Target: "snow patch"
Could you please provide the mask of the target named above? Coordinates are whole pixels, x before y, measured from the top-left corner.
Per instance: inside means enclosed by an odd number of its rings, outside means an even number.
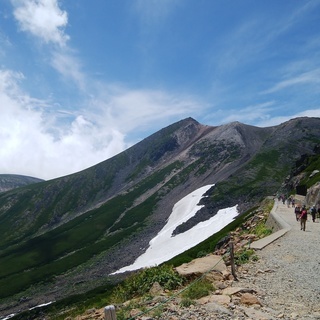
[[[173,236],[172,233],[176,228],[178,226],[192,218],[203,206],[197,205],[203,196],[213,185],[207,185],[196,190],[186,196],[174,205],[172,212],[167,223],[159,233],[149,243],[149,247],[146,252],[136,259],[136,261],[131,265],[122,268],[111,274],[116,274],[136,270],[142,268],[155,266],[160,264],[193,247],[219,231],[234,220],[238,213],[236,206],[219,210],[217,214],[208,220],[197,224],[197,225],[183,233]]]

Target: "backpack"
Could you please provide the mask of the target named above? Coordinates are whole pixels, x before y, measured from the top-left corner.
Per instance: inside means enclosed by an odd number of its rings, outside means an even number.
[[[303,209],[300,216],[300,219],[307,219],[307,213],[306,209]]]

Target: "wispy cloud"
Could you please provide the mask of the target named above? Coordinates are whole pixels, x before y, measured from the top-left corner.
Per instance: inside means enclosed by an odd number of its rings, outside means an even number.
[[[293,113],[287,116],[280,116],[272,117],[265,119],[263,119],[255,125],[262,127],[267,127],[281,124],[282,123],[291,119],[301,117],[320,117],[320,105],[319,108],[315,109],[308,109],[297,113]]]
[[[296,75],[284,80],[277,83],[272,87],[271,88],[264,91],[261,93],[267,94],[272,93],[298,85],[313,84],[320,84],[320,69],[315,69],[317,70],[313,70]]]
[[[216,43],[212,49],[213,53],[210,59],[210,66],[215,65],[221,73],[240,69],[245,65],[250,64],[254,61],[258,60],[263,67],[263,61],[280,53],[274,47],[274,42],[279,41],[300,24],[303,24],[308,17],[309,12],[316,9],[320,4],[320,0],[316,1],[309,1],[296,8],[291,12],[280,12],[272,18],[268,15],[263,15],[255,16],[245,15],[245,20],[239,20],[227,34]]]
[[[222,123],[227,123],[235,121],[239,121],[243,123],[252,125],[260,127],[266,127],[278,125],[291,119],[299,117],[320,117],[320,108],[308,109],[302,111],[296,112],[293,111],[284,116],[275,116],[275,113],[280,106],[274,101],[271,101],[263,103],[254,105],[247,106],[243,108],[236,108],[232,109],[222,110],[217,109],[205,118],[207,122],[213,125],[218,125]]]
[[[262,103],[248,106],[241,108],[242,107],[233,108],[231,107],[227,109],[218,109],[216,110],[206,117],[206,121],[211,124],[216,125],[222,123],[228,123],[234,121],[239,121],[248,124],[255,124],[262,121],[270,118],[270,113],[276,108],[274,100]]]
[[[117,95],[113,95],[110,100],[110,105],[112,108],[113,115],[120,120],[120,123],[127,122],[133,122],[131,125],[128,123],[128,128],[134,128],[137,120],[141,117],[145,118],[147,123],[149,120],[156,121],[174,116],[179,116],[183,114],[190,114],[195,112],[201,106],[198,100],[191,97],[187,97],[179,96],[175,94],[171,94],[167,92],[154,90],[128,90],[119,91]]]
[[[153,25],[165,22],[166,18],[170,15],[179,3],[181,3],[181,0],[164,0],[160,1],[154,0],[137,0],[132,3],[135,13],[140,17],[142,24]]]
[[[85,82],[86,75],[82,72],[81,67],[81,62],[72,54],[71,50],[66,48],[65,50],[61,51],[52,51],[51,62],[52,67],[62,75],[66,80],[70,80],[77,85],[80,90],[85,90]]]

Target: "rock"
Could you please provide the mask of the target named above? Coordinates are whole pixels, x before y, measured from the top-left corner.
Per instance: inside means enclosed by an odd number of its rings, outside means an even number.
[[[186,276],[194,274],[202,274],[207,272],[211,270],[214,270],[222,272],[226,270],[226,266],[221,256],[213,255],[212,254],[201,258],[198,258],[188,263],[185,263],[175,269],[181,275]]]
[[[249,308],[243,307],[242,310],[244,311],[245,315],[252,319],[259,320],[270,320],[275,319],[274,317],[260,310],[257,310],[253,308]]]
[[[215,303],[219,303],[217,304],[227,306],[230,304],[231,300],[232,299],[228,296],[226,295],[211,295],[209,296],[208,296],[201,298],[197,300],[197,303],[205,305],[205,304],[214,302]]]
[[[222,281],[224,279],[223,275],[220,271],[216,271],[214,270],[210,272],[204,276],[211,282]]]
[[[204,306],[206,310],[207,311],[211,313],[211,312],[215,312],[219,314],[225,314],[231,316],[232,314],[228,309],[222,306],[221,305],[214,302],[209,302]]]
[[[130,317],[134,317],[138,316],[141,312],[141,310],[137,309],[132,309],[130,312]]]
[[[154,282],[156,283],[153,283],[152,287],[150,288],[149,293],[154,296],[159,295],[163,295],[165,294],[163,289],[159,283],[158,282]]]
[[[248,305],[258,305],[262,306],[261,302],[259,301],[257,297],[250,293],[245,293],[241,295],[241,301],[240,299],[241,304]]]
[[[240,292],[244,289],[243,288],[237,287],[229,287],[225,289],[222,292],[223,295],[230,295],[230,296]]]
[[[222,282],[216,282],[215,285],[216,288],[220,290],[222,290],[228,287],[226,283]]]
[[[86,314],[91,314],[95,312],[97,310],[94,308],[90,309],[89,308],[86,312]]]
[[[223,279],[225,280],[229,280],[231,273],[226,269],[222,271]]]

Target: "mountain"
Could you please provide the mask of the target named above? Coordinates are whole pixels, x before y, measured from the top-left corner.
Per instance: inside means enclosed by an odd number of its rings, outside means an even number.
[[[200,202],[203,206],[194,216],[173,231],[173,235],[186,231],[201,221],[206,221],[221,209],[238,205],[239,215],[254,207],[264,196],[287,191],[282,183],[291,175],[297,164],[305,155],[312,155],[318,153],[320,141],[320,118],[304,118],[293,119],[277,126],[261,128],[235,122],[216,127],[203,125],[191,118],[184,119],[157,132],[116,156],[80,172],[53,180],[40,182],[0,193],[0,288],[0,313],[50,301],[88,290],[114,279],[109,274],[131,263],[146,250],[151,239],[155,237],[165,224],[171,213],[174,204],[194,190],[214,183]]]
[[[13,189],[31,184],[36,183],[43,181],[42,179],[21,175],[7,174],[0,174],[0,193],[3,192]]]

